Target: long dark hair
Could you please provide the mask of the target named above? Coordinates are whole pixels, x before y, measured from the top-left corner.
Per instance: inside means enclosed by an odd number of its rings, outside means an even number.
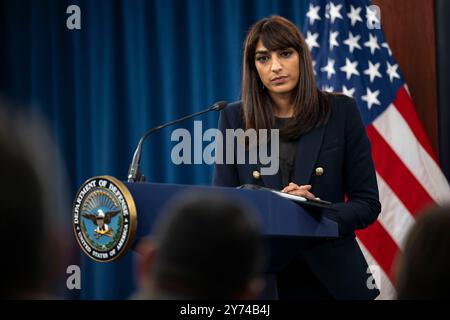
[[[300,77],[293,97],[294,109],[293,118],[280,132],[281,136],[291,139],[295,139],[316,127],[325,124],[329,116],[330,109],[326,93],[320,91],[316,85],[311,57],[305,40],[298,28],[290,21],[280,16],[272,16],[260,20],[253,25],[247,35],[244,46],[242,81],[242,90],[243,116],[246,129],[271,129],[274,125],[273,103],[258,74],[255,64],[255,52],[257,43],[260,39],[268,50],[274,51],[293,48],[299,53]]]

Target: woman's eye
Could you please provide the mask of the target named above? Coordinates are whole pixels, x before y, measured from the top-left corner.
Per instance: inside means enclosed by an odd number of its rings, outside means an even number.
[[[287,58],[291,56],[292,52],[293,51],[285,50],[287,51],[282,51],[280,54],[281,57]]]
[[[267,56],[259,56],[255,59],[259,62],[264,63],[268,61],[269,59],[269,57]]]

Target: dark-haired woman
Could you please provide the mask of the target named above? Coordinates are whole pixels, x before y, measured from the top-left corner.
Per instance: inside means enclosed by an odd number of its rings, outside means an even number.
[[[279,169],[276,175],[259,175],[260,169],[257,164],[215,164],[214,185],[234,187],[244,184],[256,184],[309,198],[319,198],[331,201],[335,210],[324,210],[322,214],[338,222],[340,239],[321,242],[306,250],[289,264],[277,277],[278,295],[280,299],[374,299],[380,292],[367,285],[370,275],[366,261],[356,240],[354,231],[365,228],[376,220],[381,209],[375,172],[371,154],[371,147],[358,109],[354,100],[346,96],[321,92],[316,85],[312,62],[307,45],[298,28],[290,21],[277,15],[258,21],[250,30],[245,41],[242,80],[242,101],[231,104],[221,112],[218,129],[280,129],[279,151]]]

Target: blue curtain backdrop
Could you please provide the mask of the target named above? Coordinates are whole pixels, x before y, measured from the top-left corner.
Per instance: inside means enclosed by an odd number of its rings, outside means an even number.
[[[151,127],[202,109],[219,100],[239,100],[242,45],[247,29],[257,20],[268,15],[281,14],[302,27],[309,1],[291,0],[179,0],[90,0],[84,1],[0,0],[0,96],[21,104],[23,108],[44,116],[51,126],[51,130],[64,158],[71,185],[70,196],[74,195],[79,185],[92,176],[107,174],[125,180],[134,149],[141,134]],[[212,178],[212,166],[204,165],[177,166],[171,163],[171,149],[176,143],[170,141],[171,129],[166,129],[149,139],[144,148],[142,169],[148,180],[155,182],[209,185]],[[98,264],[81,256],[82,289],[75,295],[83,299],[104,299],[127,298],[135,288],[133,276],[133,252],[118,261],[108,264]],[[66,29],[67,6],[77,4],[81,10],[81,30]],[[203,120],[203,130],[217,125],[218,114],[207,114],[196,120]],[[181,126],[190,130],[193,124],[186,123]],[[65,217],[70,220],[71,212],[64,212]]]

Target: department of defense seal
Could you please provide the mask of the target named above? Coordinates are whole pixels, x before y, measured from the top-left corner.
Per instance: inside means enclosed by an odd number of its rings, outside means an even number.
[[[134,240],[137,224],[136,207],[133,199],[128,189],[121,181],[109,176],[99,176],[87,180],[79,189],[75,198],[73,208],[73,228],[77,241],[84,253],[94,260],[100,262],[110,262],[124,255]]]

